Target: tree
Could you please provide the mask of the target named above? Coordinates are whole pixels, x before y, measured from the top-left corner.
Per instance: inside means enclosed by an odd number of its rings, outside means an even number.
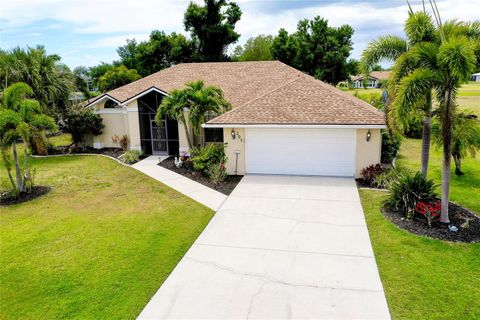
[[[204,6],[191,2],[184,15],[184,22],[185,30],[190,32],[193,40],[195,43],[198,51],[195,60],[204,61],[224,61],[228,59],[226,55],[226,50],[229,45],[235,43],[241,35],[235,31],[235,24],[240,20],[242,13],[241,9],[236,3],[225,0],[204,0]]]
[[[92,135],[94,136],[102,134],[102,131],[104,127],[101,116],[92,112],[90,109],[84,109],[80,110],[70,110],[67,114],[64,120],[63,131],[71,134],[73,143],[77,146],[83,145],[87,136]]]
[[[33,91],[32,97],[39,102],[43,111],[53,116],[56,116],[64,111],[69,105],[69,96],[74,87],[74,79],[72,73],[65,65],[61,63],[61,58],[57,55],[49,55],[43,46],[36,46],[25,49],[18,47],[6,52],[0,53],[0,76],[2,89],[4,89],[13,83],[20,82],[26,83]]]
[[[236,51],[233,56],[233,60],[240,61],[264,61],[273,60],[271,49],[273,42],[273,37],[270,35],[258,35],[247,40],[243,47],[239,46],[235,49]]]
[[[31,135],[46,129],[53,130],[57,129],[54,119],[42,112],[39,101],[27,98],[33,95],[33,90],[26,83],[15,83],[5,89],[3,93],[3,107],[0,108],[0,147],[2,151],[2,159],[7,169],[9,179],[12,185],[13,189],[19,192],[28,192],[31,185],[27,185],[32,182],[28,165],[27,151]],[[17,150],[17,140],[22,140],[24,145],[24,157],[23,170],[21,169],[20,162]],[[16,179],[14,181],[11,171],[11,163],[8,154],[8,148],[12,148],[14,166],[15,166]]]
[[[189,147],[191,150],[193,146],[187,126],[188,124],[193,130],[194,134],[199,134],[201,126],[205,121],[205,115],[211,112],[216,114],[220,114],[230,109],[231,105],[224,97],[221,89],[213,86],[206,86],[202,80],[187,83],[185,88],[180,90],[172,90],[169,95],[163,99],[158,109],[155,119],[157,123],[161,123],[162,119],[166,116],[168,116],[183,124]],[[188,120],[185,116],[185,111],[188,111]]]
[[[85,96],[87,99],[91,97],[91,95],[89,83],[91,81],[89,69],[87,67],[81,66],[77,66],[73,71],[74,81],[76,90],[82,92]]]
[[[337,28],[328,26],[328,21],[317,16],[311,21],[306,19],[299,21],[296,32],[292,34],[288,34],[287,30],[281,29],[273,41],[272,50],[273,58],[281,61],[289,65],[305,72],[319,79],[335,85],[340,81],[347,80],[349,68],[347,64],[347,60],[352,49],[352,42],[351,38],[354,32],[352,26],[344,25]]]
[[[464,110],[462,111],[456,111],[454,115],[452,137],[452,154],[455,165],[455,173],[457,176],[464,175],[461,169],[462,159],[466,157],[469,153],[474,158],[477,151],[480,150],[480,124],[475,114],[469,110]],[[438,128],[433,129],[434,136],[434,140],[437,145],[441,146],[443,142],[442,137]]]
[[[109,91],[137,80],[141,78],[135,69],[129,69],[122,65],[109,69],[105,74],[99,78],[99,88],[101,92]]]
[[[376,40],[371,42],[363,53],[361,61],[361,68],[363,73],[367,74],[377,68],[379,62],[384,60],[396,62],[395,63],[389,85],[391,95],[394,96],[401,79],[416,67],[428,62],[428,56],[418,56],[418,58],[423,58],[423,61],[412,58],[412,52],[417,44],[438,41],[438,35],[430,16],[424,12],[414,12],[410,10],[404,29],[407,36],[407,39],[389,35],[383,36]],[[424,177],[427,177],[430,149],[431,129],[432,96],[431,89],[426,91],[424,97],[416,100],[408,99],[396,104],[395,109],[391,110],[387,108],[387,113],[393,117],[397,124],[401,124],[404,130],[409,130],[409,124],[408,119],[412,119],[407,115],[414,109],[423,111],[422,145],[421,158],[421,171]]]
[[[114,65],[103,62],[100,63],[100,64],[89,68],[89,75],[91,79],[92,83],[92,91],[98,90],[99,88],[99,79],[108,71],[114,68]]]
[[[147,76],[176,64],[186,62],[192,61],[192,57],[194,50],[194,45],[192,41],[187,39],[182,34],[172,33],[169,36],[162,31],[154,30],[151,33],[148,41],[138,43],[134,40],[127,40],[127,44],[117,49],[117,52],[121,59],[120,63],[131,69],[135,69],[142,76]]]

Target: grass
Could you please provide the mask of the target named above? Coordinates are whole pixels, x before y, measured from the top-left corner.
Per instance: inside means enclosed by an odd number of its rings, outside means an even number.
[[[452,169],[450,193],[450,200],[468,208],[480,214],[480,159],[477,154],[477,158],[473,158],[469,157],[463,160],[462,167],[462,171],[466,174],[463,176],[456,176],[454,173],[454,166],[452,160]],[[421,143],[421,139],[404,139],[402,143],[397,161],[398,165],[407,167],[415,171],[420,171]],[[432,145],[430,156],[428,177],[432,179],[440,186],[441,181],[441,168],[442,150]],[[440,192],[440,187],[437,191]]]
[[[464,85],[459,89],[458,95],[457,102],[460,108],[469,109],[473,111],[476,115],[480,117],[480,82],[470,82]]]
[[[52,192],[40,198],[26,203],[0,208],[0,283],[0,319],[51,319],[66,318],[89,319],[134,319],[167,277],[212,217],[213,211],[140,173],[106,158],[94,156],[67,156],[53,158],[31,159],[32,166],[37,168],[37,184],[53,186]],[[56,143],[65,143],[67,137],[55,138]]]
[[[472,244],[455,244],[421,237],[411,234],[396,227],[381,214],[380,209],[384,193],[377,191],[359,190],[377,263],[391,313],[393,319],[458,319],[471,320],[480,318],[480,243]]]
[[[64,133],[59,135],[50,137],[48,139],[49,142],[53,144],[53,146],[57,147],[62,146],[66,146],[71,144],[72,143],[72,139],[70,134]]]

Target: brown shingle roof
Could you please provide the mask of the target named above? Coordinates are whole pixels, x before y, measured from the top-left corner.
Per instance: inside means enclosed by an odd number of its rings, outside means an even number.
[[[390,73],[390,71],[374,71],[370,72],[370,77],[375,79],[382,80],[388,80]],[[357,75],[352,77],[352,81],[360,80],[364,78],[364,75]]]
[[[371,124],[385,124],[384,115],[372,106],[354,97],[303,73],[278,61],[260,61],[256,62],[196,63],[180,64],[156,73],[111,91],[106,94],[122,103],[153,87],[166,92],[184,87],[186,82],[203,79],[207,85],[214,85],[220,87],[223,91],[225,96],[233,106],[233,110],[210,121],[207,123],[222,124],[232,123],[239,124]]]

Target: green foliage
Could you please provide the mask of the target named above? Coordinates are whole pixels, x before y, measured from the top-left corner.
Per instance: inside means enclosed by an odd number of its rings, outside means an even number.
[[[193,41],[188,39],[182,34],[172,33],[168,36],[164,31],[153,30],[150,35],[149,40],[137,43],[135,39],[127,40],[127,44],[118,48],[117,52],[120,57],[120,63],[124,65],[128,68],[137,70],[140,75],[144,77],[179,63],[192,62],[194,50],[194,45]]]
[[[348,72],[352,70],[346,63],[352,49],[352,42],[353,28],[347,24],[336,28],[328,26],[328,21],[317,16],[312,20],[303,20],[299,21],[296,32],[289,34],[285,29],[281,29],[275,38],[272,47],[272,51],[273,57],[293,67],[303,71],[319,79],[335,85],[340,81],[347,79],[349,75]]]
[[[128,69],[125,65],[121,65],[113,68],[107,71],[104,75],[99,78],[99,88],[101,92],[109,91],[129,83],[137,80],[141,78],[137,71],[133,69]]]
[[[264,35],[262,34],[255,37],[249,38],[243,47],[239,46],[235,49],[234,54],[232,58],[236,61],[264,61],[273,60],[271,49],[273,42],[273,37],[270,35]]]
[[[363,177],[364,181],[370,184],[372,184],[378,176],[382,174],[385,171],[381,164],[373,164],[371,165],[366,167],[361,170],[361,176]]]
[[[142,151],[136,150],[129,150],[122,155],[122,159],[124,162],[128,164],[132,164],[138,162],[141,155],[142,155]]]
[[[392,183],[402,176],[405,175],[410,175],[413,173],[408,169],[397,165],[397,166],[386,169],[384,172],[376,176],[373,181],[373,185],[374,185],[379,188],[383,188],[388,189]]]
[[[213,166],[218,165],[225,163],[227,159],[225,153],[225,146],[222,144],[210,144],[203,147],[197,148],[192,151],[192,155],[191,159],[194,169],[202,172],[208,176],[209,172]]]
[[[214,184],[215,186],[226,179],[227,175],[227,174],[224,163],[214,163],[208,170],[208,175],[210,179]]]
[[[204,6],[193,2],[190,3],[185,13],[184,20],[185,29],[190,32],[197,48],[196,60],[203,61],[222,61],[227,60],[226,50],[229,45],[236,42],[240,36],[235,30],[235,25],[240,19],[242,12],[240,8],[236,3],[225,0],[204,0]]]
[[[397,134],[386,131],[382,131],[381,135],[382,135],[381,158],[381,163],[391,163],[396,157],[401,144],[401,136]]]
[[[423,119],[424,117],[422,113],[418,112],[412,112],[412,113],[406,116],[404,121],[403,130],[403,135],[409,138],[420,138],[422,137],[423,127]]]
[[[26,84],[32,89],[31,97],[39,102],[43,110],[52,116],[57,116],[65,111],[69,105],[69,95],[74,88],[74,78],[70,70],[62,63],[59,55],[49,55],[43,46],[37,46],[24,48],[17,47],[0,54],[0,89],[5,89],[9,84],[21,82]]]
[[[91,79],[93,88],[99,89],[99,79],[108,71],[114,68],[114,65],[103,62],[99,64],[99,65],[91,67],[88,70],[88,75]]]
[[[85,109],[80,111],[72,110],[66,115],[64,120],[63,131],[71,134],[73,143],[78,145],[79,144],[83,144],[85,140],[88,135],[100,135],[104,127],[101,116],[92,112],[90,109]]]
[[[414,175],[404,174],[390,184],[389,189],[389,194],[385,202],[385,205],[388,209],[397,211],[403,214],[408,218],[412,218],[416,204],[420,201],[429,202],[436,198],[435,190],[436,186],[433,180],[425,179],[419,171]]]

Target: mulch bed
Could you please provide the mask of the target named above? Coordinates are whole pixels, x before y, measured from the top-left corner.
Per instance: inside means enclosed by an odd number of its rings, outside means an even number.
[[[32,191],[28,193],[21,193],[16,197],[10,197],[8,198],[0,197],[0,204],[1,206],[5,206],[22,203],[25,202],[35,199],[48,193],[52,190],[52,188],[47,186],[34,186],[33,188],[32,186]]]
[[[429,227],[425,219],[417,218],[410,220],[406,219],[402,214],[392,212],[382,209],[383,214],[392,222],[400,228],[417,235],[423,236],[446,241],[470,243],[479,242],[480,240],[480,217],[471,211],[456,204],[450,202],[449,207],[450,225],[458,226],[458,231],[454,232],[450,231],[447,224],[442,223],[438,221],[432,222],[432,227]],[[468,219],[468,227],[464,224]]]
[[[237,185],[244,176],[230,176],[229,174],[225,180],[221,182],[216,186],[211,182],[209,178],[204,176],[204,175],[189,168],[182,167],[178,168],[175,166],[175,162],[174,157],[169,157],[158,164],[158,165],[177,173],[206,186],[222,193],[226,195],[229,195]]]

